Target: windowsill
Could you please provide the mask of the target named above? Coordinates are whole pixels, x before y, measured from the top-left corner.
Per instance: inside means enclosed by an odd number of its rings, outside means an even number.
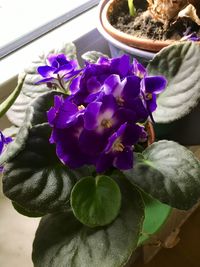
[[[74,19],[70,21],[40,38],[22,48],[1,60],[0,65],[1,72],[0,79],[0,85],[1,99],[5,91],[5,87],[12,90],[15,87],[9,88],[13,83],[13,78],[16,83],[16,77],[18,73],[22,72],[25,67],[36,57],[41,54],[46,52],[53,48],[60,47],[64,44],[68,42],[73,42],[85,35],[89,32],[95,29],[96,23],[97,25],[96,18],[97,8],[95,7]],[[90,43],[90,41],[94,42],[93,38],[87,43]],[[85,46],[80,49],[84,50]]]

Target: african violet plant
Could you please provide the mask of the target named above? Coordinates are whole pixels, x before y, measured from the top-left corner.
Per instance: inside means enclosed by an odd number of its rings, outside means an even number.
[[[192,207],[200,197],[200,163],[188,149],[172,141],[162,140],[147,146],[147,140],[151,137],[146,127],[149,120],[153,120],[156,109],[156,96],[160,94],[161,99],[173,89],[174,93],[165,104],[167,108],[167,116],[171,116],[170,107],[176,100],[176,112],[182,114],[196,104],[199,97],[199,85],[193,81],[200,76],[198,60],[200,52],[199,46],[190,43],[165,48],[149,65],[147,70],[134,59],[133,64],[127,55],[111,59],[95,52],[84,54],[85,64],[83,68],[79,68],[78,63],[67,54],[50,54],[33,69],[28,69],[21,95],[33,92],[33,87],[48,90],[35,99],[27,108],[25,118],[15,139],[1,156],[1,164],[4,164],[3,183],[4,194],[11,199],[16,210],[25,215],[43,217],[37,231],[33,246],[33,262],[36,267],[53,266],[112,267],[125,266],[137,246],[142,229],[145,214],[143,196],[144,192],[154,198],[175,208],[186,210]],[[184,93],[187,97],[187,106],[182,106],[185,102]],[[166,77],[168,85],[166,89]]]

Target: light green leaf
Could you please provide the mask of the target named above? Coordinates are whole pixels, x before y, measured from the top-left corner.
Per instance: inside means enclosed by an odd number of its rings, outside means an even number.
[[[100,175],[102,176],[92,177],[87,177],[80,180],[74,187],[71,193],[71,206],[74,214],[80,222],[90,227],[103,226],[108,224],[112,222],[117,216],[119,212],[121,204],[121,195],[119,187],[114,180],[107,176]]]
[[[21,126],[24,120],[26,108],[31,102],[34,99],[43,94],[52,91],[50,90],[53,90],[48,87],[47,87],[46,83],[36,84],[36,83],[43,78],[38,74],[37,69],[38,67],[43,65],[47,65],[47,58],[49,54],[57,54],[62,53],[66,54],[69,58],[70,59],[76,59],[76,48],[74,44],[72,43],[68,43],[63,46],[59,48],[55,49],[52,49],[49,51],[40,55],[35,59],[31,62],[29,66],[25,68],[24,72],[26,73],[26,77],[23,84],[22,90],[19,96],[14,104],[9,110],[7,113],[7,115],[9,119],[14,125]],[[18,78],[21,79],[21,73]]]
[[[145,205],[145,218],[144,220],[142,232],[140,238],[138,242],[138,246],[140,246],[149,241],[149,238],[156,233],[163,227],[170,215],[173,209],[169,206],[165,204],[164,204],[157,200],[142,192],[142,197],[144,201]]]
[[[176,208],[185,210],[190,208],[200,199],[200,163],[191,151],[175,142],[163,140],[164,141],[155,142],[144,151],[142,155],[135,164],[133,169],[123,172],[130,182],[138,186],[145,192],[162,202]]]
[[[136,10],[133,2],[135,1],[133,0],[128,0],[129,13],[131,16],[135,16],[136,14]]]
[[[120,267],[125,265],[132,253],[136,248],[143,221],[144,211],[143,202],[139,193],[130,185],[128,181],[124,180],[121,186],[122,194],[122,205],[119,216],[117,218],[113,223],[104,227],[92,228],[83,225],[75,219],[72,212],[55,214],[46,216],[43,218],[38,228],[33,246],[33,254],[32,256],[35,267],[62,267],[66,266],[71,267]]]
[[[166,123],[174,121],[183,117],[189,113],[199,102],[200,98],[200,46],[192,42],[184,42],[186,43],[177,44],[169,46],[161,50],[148,65],[148,71],[150,75],[161,75],[165,76],[168,81],[168,85],[165,91],[158,96],[157,101],[158,106],[156,110],[153,114],[154,120],[159,123]]]
[[[85,53],[81,56],[84,61],[92,63],[96,63],[100,57],[108,57],[108,56],[100,52],[94,51],[90,51]]]
[[[25,75],[23,76],[19,79],[18,84],[16,88],[14,90],[3,103],[0,104],[0,117],[2,117],[9,109],[13,104],[19,95],[22,89],[25,77]]]

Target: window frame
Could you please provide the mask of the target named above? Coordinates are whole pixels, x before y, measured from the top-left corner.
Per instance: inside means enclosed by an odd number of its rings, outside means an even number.
[[[34,41],[55,29],[61,26],[82,14],[88,11],[94,7],[98,4],[100,0],[88,0],[88,1],[76,7],[60,16],[33,30],[26,34],[25,34],[1,47],[0,48],[0,60],[5,58],[7,56],[28,44]]]

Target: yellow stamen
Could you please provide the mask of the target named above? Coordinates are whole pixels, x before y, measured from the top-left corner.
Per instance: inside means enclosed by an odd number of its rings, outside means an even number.
[[[111,128],[112,127],[112,123],[111,120],[105,119],[103,119],[101,123],[101,125],[105,128]]]
[[[151,100],[152,98],[152,94],[150,93],[146,93],[145,98],[146,96],[146,100]]]
[[[79,107],[78,105],[78,110],[82,110],[86,108],[82,105],[80,105]]]
[[[116,152],[123,152],[124,148],[125,148],[123,144],[121,143],[119,139],[118,139],[113,143],[112,148],[112,150]]]
[[[125,101],[124,100],[123,98],[119,96],[120,97],[116,97],[118,98],[116,99],[119,106],[123,106]]]

